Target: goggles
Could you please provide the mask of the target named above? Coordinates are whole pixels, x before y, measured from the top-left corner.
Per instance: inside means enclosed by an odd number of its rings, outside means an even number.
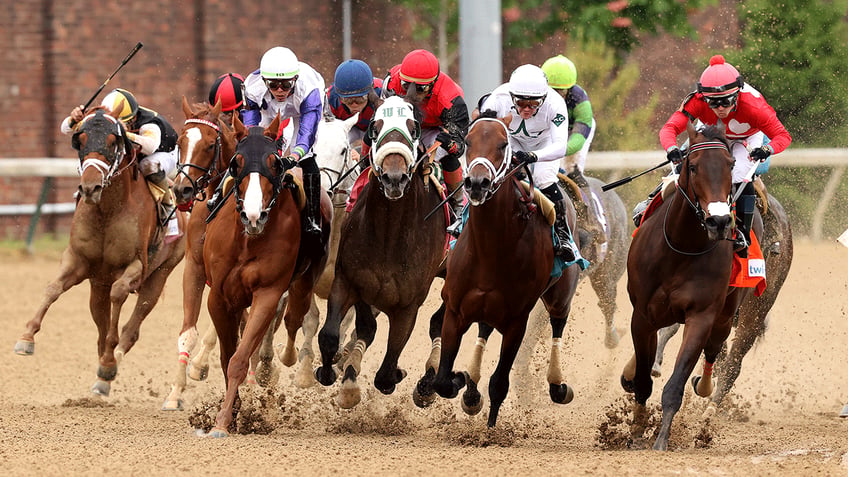
[[[400,83],[401,87],[405,91],[409,91],[410,86],[414,86],[416,92],[420,94],[429,92],[432,89],[433,83],[423,84],[419,84],[407,81],[402,80]]]
[[[362,95],[364,96],[342,97],[341,96],[340,100],[343,104],[348,105],[359,105],[367,103],[367,95]]]
[[[287,91],[292,89],[294,85],[294,79],[264,79],[264,81],[269,90],[275,90],[279,89],[283,91]]]
[[[737,97],[736,93],[728,96],[716,97],[705,97],[706,102],[710,108],[729,107],[735,104]]]
[[[517,109],[528,108],[535,110],[539,108],[543,104],[544,98],[542,97],[531,97],[517,96],[513,95],[512,100],[514,105]]]

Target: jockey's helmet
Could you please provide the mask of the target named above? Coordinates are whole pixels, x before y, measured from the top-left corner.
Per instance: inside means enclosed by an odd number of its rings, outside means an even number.
[[[422,49],[417,49],[407,54],[402,61],[400,69],[400,79],[403,81],[418,84],[429,84],[435,81],[439,75],[440,68],[438,59],[429,51]]]
[[[334,87],[339,96],[344,97],[357,97],[366,95],[373,88],[373,76],[372,71],[366,63],[357,59],[350,59],[340,64],[335,71],[334,82]]]
[[[743,85],[743,78],[733,66],[725,62],[725,58],[721,55],[714,55],[710,60],[710,66],[704,70],[697,85],[697,91],[701,93],[705,96],[714,97],[728,96],[736,94]]]
[[[299,71],[299,62],[295,54],[289,49],[285,47],[273,47],[267,51],[262,57],[260,63],[260,76],[265,79],[291,79],[298,75]]]
[[[570,88],[576,84],[577,76],[577,71],[573,61],[562,55],[558,55],[550,58],[544,62],[541,68],[547,77],[548,84],[555,89],[566,89]]]
[[[509,85],[509,92],[514,99],[523,99],[544,101],[548,90],[548,83],[544,72],[537,66],[529,64],[525,64],[520,66],[514,70],[510,78]]]
[[[242,93],[243,85],[243,77],[236,73],[227,73],[218,77],[211,87],[209,94],[209,103],[214,106],[218,100],[221,102],[221,110],[224,112],[229,112],[237,109],[243,105],[243,97]]]
[[[124,89],[116,88],[106,95],[100,104],[110,111],[115,111],[118,115],[118,119],[127,124],[131,123],[135,118],[137,114],[139,106],[137,101],[132,93]]]

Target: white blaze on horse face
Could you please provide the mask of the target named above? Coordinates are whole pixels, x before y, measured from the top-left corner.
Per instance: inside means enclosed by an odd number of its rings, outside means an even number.
[[[195,146],[197,145],[202,138],[202,134],[198,127],[194,127],[187,130],[185,134],[188,141],[188,144],[186,150],[186,164],[191,163]]]
[[[260,216],[263,206],[263,196],[260,181],[260,174],[256,172],[251,172],[248,177],[248,185],[243,204],[243,210],[251,224],[256,224]]]
[[[730,214],[730,208],[728,202],[710,202],[707,207],[707,211],[710,216],[717,217],[726,216]]]

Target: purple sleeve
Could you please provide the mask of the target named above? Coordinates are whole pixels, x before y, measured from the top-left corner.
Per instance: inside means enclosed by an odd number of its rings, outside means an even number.
[[[300,157],[303,157],[312,147],[314,143],[318,125],[322,115],[322,102],[321,91],[317,88],[312,90],[300,105],[300,121],[294,148],[292,148],[292,152],[298,152]]]
[[[261,118],[261,112],[258,105],[251,100],[247,99],[245,102],[246,108],[242,112],[242,119],[245,126],[255,126],[259,125]]]

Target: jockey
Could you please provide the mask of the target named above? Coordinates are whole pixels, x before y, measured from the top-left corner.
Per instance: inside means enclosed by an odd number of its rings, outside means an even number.
[[[441,147],[436,151],[435,160],[440,162],[452,209],[456,217],[460,215],[463,203],[461,192],[453,193],[462,187],[463,174],[461,161],[465,148],[464,138],[469,124],[469,115],[461,87],[445,73],[440,71],[440,66],[437,58],[427,50],[420,49],[407,53],[401,64],[393,66],[383,82],[382,97],[397,95],[405,97],[416,108],[416,115],[422,113],[420,146],[427,149],[437,140]],[[351,202],[355,201],[359,191],[365,183],[360,176],[351,195]],[[367,146],[369,141],[367,137],[365,141]]]
[[[289,137],[285,134],[278,135],[278,148],[283,155],[288,150],[287,160],[297,163],[302,169],[304,189],[307,197],[307,211],[303,232],[320,240],[322,236],[320,204],[320,173],[314,157],[310,154],[314,143],[318,124],[323,114],[322,96],[325,87],[323,77],[309,65],[300,61],[290,49],[283,47],[272,47],[262,56],[259,69],[248,75],[244,82],[246,107],[243,113],[245,126],[257,126],[268,127],[278,114],[282,120],[291,119],[293,147],[289,147]],[[211,208],[217,207],[217,199],[220,195],[218,190],[206,204]]]
[[[743,81],[742,77],[734,67],[726,62],[722,55],[715,55],[710,60],[710,64],[703,72],[697,85],[697,90],[686,97],[678,111],[674,112],[659,133],[660,142],[667,154],[667,159],[677,165],[684,159],[677,143],[677,136],[686,129],[688,122],[698,120],[706,125],[717,125],[719,120],[727,126],[726,135],[731,145],[731,153],[735,160],[732,176],[735,191],[742,185],[743,190],[737,201],[736,214],[739,231],[736,235],[734,246],[740,257],[746,257],[755,206],[755,192],[752,184],[746,176],[757,163],[764,161],[772,154],[782,152],[790,145],[792,138],[760,92]],[[644,208],[639,204],[633,219],[640,218]],[[766,137],[771,140],[765,145]]]
[[[221,102],[221,119],[229,125],[232,121],[232,116],[235,111],[241,111],[244,103],[243,99],[244,79],[239,73],[225,73],[217,78],[210,88],[209,97],[209,104],[213,106],[219,101]]]
[[[581,188],[583,197],[576,205],[581,217],[585,219],[587,228],[593,234],[603,233],[597,213],[594,209],[590,187],[583,174],[585,168],[586,158],[596,130],[596,125],[590,101],[587,93],[577,82],[577,71],[574,63],[562,54],[545,60],[541,68],[548,78],[548,83],[565,101],[568,113],[568,141],[565,156],[563,163],[568,176]]]
[[[119,119],[125,126],[127,138],[139,147],[140,152],[138,160],[139,166],[149,184],[153,185],[154,194],[160,205],[159,216],[161,224],[165,224],[173,217],[176,209],[168,181],[176,176],[176,165],[179,159],[177,144],[178,135],[170,123],[156,111],[140,106],[132,93],[126,90],[118,88],[113,90],[103,98],[101,105],[108,111],[116,111],[119,115]],[[71,134],[86,114],[81,104],[74,109],[61,125],[61,131],[65,134]]]
[[[565,156],[568,142],[568,110],[564,99],[549,86],[544,72],[537,65],[521,65],[513,71],[509,82],[498,87],[481,102],[480,111],[492,110],[500,117],[511,115],[512,119],[509,125],[510,145],[513,152],[513,160],[518,164],[531,163],[534,184],[554,203],[556,213],[555,232],[559,240],[555,251],[565,262],[574,262],[579,256],[579,251],[574,243],[566,218],[566,200],[557,183],[560,160]]]
[[[382,80],[373,76],[371,68],[363,61],[356,59],[350,59],[340,64],[335,71],[334,82],[328,88],[326,94],[326,106],[325,113],[330,112],[336,119],[343,120],[348,119],[358,112],[359,114],[358,121],[350,131],[349,136],[349,142],[353,145],[362,140],[377,107],[382,90]],[[351,152],[353,160],[359,161],[359,153],[354,148]]]

